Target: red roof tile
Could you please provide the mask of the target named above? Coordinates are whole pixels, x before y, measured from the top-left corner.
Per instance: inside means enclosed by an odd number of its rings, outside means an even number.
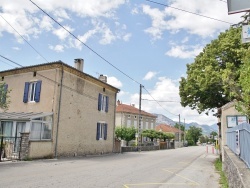
[[[119,112],[123,112],[127,113],[136,114],[138,115],[139,113],[139,109],[138,109],[131,105],[122,104],[118,104],[116,108],[116,113]],[[155,117],[158,117],[154,115],[149,113],[142,110],[141,111],[141,115],[153,117],[157,118]]]
[[[179,129],[176,128],[172,126],[165,124],[159,124],[161,125],[157,125],[155,128],[158,132],[161,128],[162,132],[173,133],[179,133]],[[181,133],[183,132],[182,130]]]

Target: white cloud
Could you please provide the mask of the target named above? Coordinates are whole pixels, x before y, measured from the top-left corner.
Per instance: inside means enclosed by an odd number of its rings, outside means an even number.
[[[17,50],[17,51],[22,50],[18,47],[12,47],[12,49]]]
[[[144,30],[151,35],[154,39],[158,39],[162,38],[163,32],[168,31],[174,33],[183,30],[187,31],[189,34],[193,34],[198,35],[204,37],[209,37],[214,35],[223,30],[228,29],[231,23],[238,23],[241,19],[239,14],[233,15],[228,16],[227,9],[227,4],[217,0],[208,0],[204,1],[190,0],[189,1],[183,0],[173,0],[168,3],[169,6],[164,9],[156,8],[152,8],[146,4],[142,6],[143,13],[147,15],[151,18],[152,22],[151,26]],[[192,14],[172,8],[173,7],[194,13]],[[229,23],[226,23],[214,20],[214,19],[221,20]],[[206,16],[204,17],[195,15],[198,14]],[[212,19],[206,18],[207,17],[211,17]]]
[[[183,123],[184,118],[187,123],[196,122],[202,124],[206,124],[211,125],[217,122],[217,120],[213,115],[208,116],[204,114],[198,114],[197,110],[192,110],[188,107],[185,108],[181,106],[180,102],[179,91],[179,84],[178,80],[172,80],[165,77],[160,77],[152,90],[145,88],[149,91],[150,95],[143,91],[142,98],[142,110],[152,113],[157,113],[162,114],[174,120],[174,121],[178,121],[178,116],[180,113],[181,120]],[[137,109],[138,108],[139,98],[139,93],[129,95],[131,97],[127,100],[127,104],[132,104],[132,103],[136,104]],[[123,100],[123,96],[118,99]],[[153,100],[153,98],[158,101],[158,103]]]
[[[154,77],[156,77],[154,76],[158,73],[157,72],[153,72],[152,71],[148,72],[144,77],[143,80],[150,80]]]
[[[195,46],[189,45],[190,46],[186,45],[182,45],[178,46],[176,45],[174,46],[164,54],[169,56],[183,59],[188,58],[194,58],[196,56],[202,51],[203,47],[199,45],[193,45]]]
[[[115,87],[120,88],[122,87],[122,82],[120,81],[115,77],[108,77],[107,79],[107,83]]]
[[[58,52],[63,52],[64,50],[64,46],[60,45],[56,45],[56,46],[49,45],[49,47],[50,49],[55,51]]]
[[[132,35],[133,34],[129,33],[123,36],[123,40],[127,42],[128,41],[129,41]]]
[[[65,40],[69,35],[69,34],[64,28],[68,29],[67,30],[71,32],[75,30],[74,29],[68,26],[64,26],[64,27],[63,29],[61,26],[60,28],[53,31],[53,35],[54,34],[61,40]]]

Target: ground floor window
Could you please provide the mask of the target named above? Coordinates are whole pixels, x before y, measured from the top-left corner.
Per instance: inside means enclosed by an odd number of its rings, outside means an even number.
[[[42,122],[33,122],[31,123],[30,134],[30,139],[33,140],[44,140],[51,139],[51,137],[52,127],[50,123]]]
[[[96,139],[97,140],[106,140],[107,138],[107,131],[108,125],[105,123],[97,123]]]

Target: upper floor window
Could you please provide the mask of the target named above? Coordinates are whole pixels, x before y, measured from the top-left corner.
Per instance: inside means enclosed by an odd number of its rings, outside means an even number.
[[[109,97],[104,95],[100,93],[99,92],[98,101],[98,109],[99,111],[103,111],[108,112]]]
[[[37,81],[35,82],[25,82],[24,92],[23,101],[25,103],[33,101],[35,102],[39,102],[40,100],[41,87],[42,81]]]
[[[106,140],[107,138],[107,131],[108,125],[105,123],[97,123],[97,129],[96,136],[96,140]]]

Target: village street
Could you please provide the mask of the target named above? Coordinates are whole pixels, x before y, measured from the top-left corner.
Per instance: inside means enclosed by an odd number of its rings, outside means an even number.
[[[196,147],[188,147],[170,150],[153,151],[145,152],[133,152],[129,153],[81,157],[43,160],[12,162],[4,162],[0,163],[0,187],[26,188],[43,187],[72,187],[101,188],[105,187],[110,188],[135,188],[139,187],[148,188],[185,188],[190,187],[211,188],[219,188],[219,175],[214,168],[213,161],[219,156],[210,152],[206,153],[206,146],[198,146]]]

